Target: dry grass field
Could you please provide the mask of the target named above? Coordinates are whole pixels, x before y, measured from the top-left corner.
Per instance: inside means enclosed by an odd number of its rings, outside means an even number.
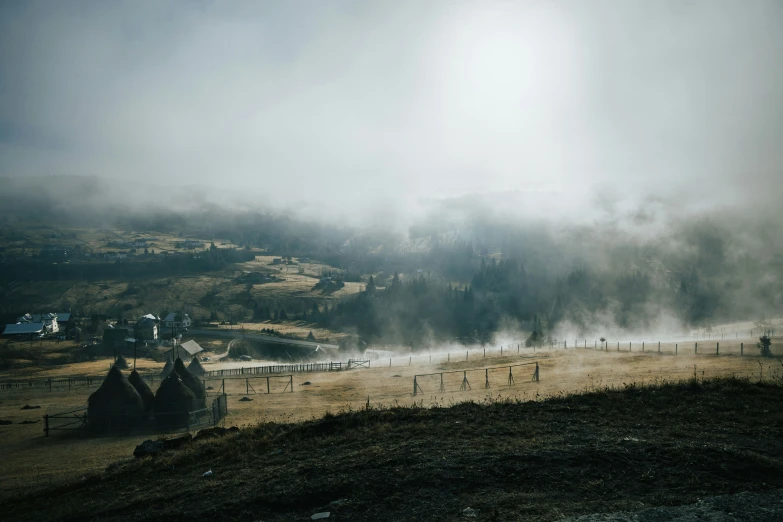
[[[187,311],[191,317],[207,319],[214,310],[221,320],[248,321],[253,315],[249,305],[251,298],[260,303],[273,302],[298,314],[304,298],[308,303],[317,302],[322,308],[326,303],[361,292],[363,284],[350,282],[332,293],[313,289],[323,271],[335,271],[333,267],[316,263],[301,264],[304,273],[300,274],[298,265],[272,265],[273,256],[258,255],[254,261],[232,265],[223,270],[200,274],[171,277],[137,278],[131,281],[112,279],[96,281],[75,280],[57,281],[36,281],[10,285],[0,296],[6,303],[42,309],[60,310],[79,309],[86,316],[97,314],[133,319],[148,313],[158,314],[164,311]],[[97,252],[118,250],[108,246],[108,241],[129,240],[151,235],[114,230],[57,232],[52,241],[47,241],[47,234],[55,235],[47,229],[34,236],[34,244],[53,244],[75,242],[86,245]],[[170,235],[155,235],[149,247],[157,252],[187,251],[176,247],[175,243],[185,239]],[[241,278],[254,271],[274,276],[274,282],[246,285]],[[215,240],[216,246],[223,248],[234,247],[231,243]]]
[[[459,352],[396,358],[372,361],[371,367],[344,371],[293,375],[294,392],[283,391],[288,379],[274,378],[270,380],[271,394],[266,394],[266,378],[226,378],[229,410],[225,425],[251,426],[263,421],[288,422],[317,418],[327,413],[365,409],[369,400],[371,408],[416,404],[425,407],[447,406],[466,401],[483,401],[510,398],[527,401],[585,391],[686,379],[693,377],[741,376],[757,380],[763,370],[765,380],[780,380],[783,375],[781,358],[760,358],[750,351],[744,358],[729,352],[725,355],[681,353],[595,351],[590,349],[519,350],[506,350],[502,356],[496,347],[483,356],[483,351]],[[12,422],[0,426],[8,457],[4,463],[4,473],[0,475],[0,498],[38,487],[44,487],[101,470],[118,459],[128,459],[143,436],[91,437],[81,433],[64,433],[43,437],[41,419],[43,414],[85,404],[87,397],[95,388],[78,387],[68,390],[61,386],[50,391],[43,387],[0,390],[0,419]],[[107,370],[107,361],[96,361],[41,371],[36,376],[60,376],[68,374],[101,374]],[[444,376],[445,392],[439,392],[439,376],[417,378],[421,390],[416,397],[412,395],[414,374],[457,371]],[[532,382],[532,366],[512,367],[515,384],[508,387],[508,365],[539,362],[540,382]],[[139,368],[155,370],[160,364],[140,360]],[[222,379],[206,380],[213,393],[222,385]],[[459,391],[465,370],[471,390]],[[34,410],[21,410],[24,405],[41,406]],[[484,367],[502,367],[485,373]],[[485,375],[489,377],[490,387],[485,389]],[[239,402],[245,395],[253,401]],[[255,392],[247,393],[249,383]]]

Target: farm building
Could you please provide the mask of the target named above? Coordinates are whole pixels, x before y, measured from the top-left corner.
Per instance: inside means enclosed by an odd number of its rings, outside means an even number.
[[[137,321],[136,328],[137,335],[139,339],[147,341],[158,341],[158,318],[151,314],[147,314]]]
[[[178,329],[183,328],[189,328],[191,325],[191,320],[187,313],[184,314],[180,313],[169,313],[164,319],[164,326],[167,328],[174,328]]]
[[[189,340],[174,347],[168,350],[163,354],[166,359],[174,360],[178,357],[187,358],[191,358],[205,350],[193,340]]]
[[[37,335],[43,333],[44,329],[44,325],[41,323],[18,323],[14,324],[7,324],[3,333],[4,336],[22,336]]]
[[[58,314],[53,313],[39,314],[31,314],[27,313],[17,319],[17,323],[13,324],[8,324],[4,330],[3,335],[11,336],[30,335],[57,333],[60,328],[58,321]]]
[[[104,330],[103,341],[103,345],[106,347],[117,348],[121,349],[134,342],[134,335],[133,330],[127,327],[109,327]]]

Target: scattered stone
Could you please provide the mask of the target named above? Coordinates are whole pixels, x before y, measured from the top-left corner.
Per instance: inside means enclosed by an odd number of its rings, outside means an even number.
[[[311,382],[309,381],[306,381],[300,385],[304,386],[311,385]]]
[[[246,397],[242,397],[244,398],[239,399],[239,402],[245,402],[252,401],[253,399]]]
[[[330,502],[330,507],[336,508],[348,503],[348,499],[341,499]]]
[[[208,386],[207,385],[206,390],[212,390],[215,389],[211,386]]]
[[[0,419],[0,425],[8,425],[13,424],[13,421],[9,420]]]
[[[213,474],[212,470],[208,470],[208,471],[202,474],[202,477],[211,477]]]
[[[211,428],[206,428],[199,431],[193,438],[194,441],[203,439],[212,438],[218,438],[223,436],[227,433],[227,429],[223,427],[215,427]]]
[[[192,437],[189,432],[178,437],[168,439],[164,439],[159,442],[163,442],[163,449],[165,450],[176,449],[192,441],[193,437]]]
[[[28,405],[26,405],[22,407],[21,410],[26,410],[39,409],[42,407],[39,405],[32,406]]]
[[[401,377],[401,375],[397,374],[396,374],[391,377],[395,377],[397,378]]]
[[[330,517],[330,512],[321,512],[315,514],[311,516],[311,520],[317,520],[326,519]]]
[[[34,424],[40,422],[40,419],[36,419],[38,420],[27,420],[21,421],[17,424]]]
[[[176,449],[189,442],[192,440],[192,436],[188,433],[178,437],[167,439],[154,441],[150,440],[146,440],[136,447],[133,453],[134,457],[139,458],[146,456],[154,455],[166,450]]]
[[[154,455],[164,450],[163,443],[164,442],[160,441],[145,440],[139,445],[134,449],[133,453],[134,457],[139,458],[146,456]]]
[[[469,507],[464,509],[462,513],[464,517],[471,518],[475,518],[477,515],[477,511]]]

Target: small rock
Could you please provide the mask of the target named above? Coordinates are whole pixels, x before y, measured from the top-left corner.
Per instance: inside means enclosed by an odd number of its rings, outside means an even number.
[[[253,399],[246,397],[242,397],[244,398],[239,399],[239,402],[245,402],[252,401]]]
[[[19,409],[24,410],[40,409],[42,407],[39,405],[32,406],[28,405],[26,405]]]
[[[21,421],[17,424],[34,424],[40,422],[40,419],[36,419],[38,420],[27,420]]]
[[[309,381],[306,381],[300,385],[304,386],[311,385],[311,382]]]
[[[477,511],[469,507],[464,509],[462,513],[464,517],[471,518],[475,518],[477,515]]]
[[[208,471],[202,474],[202,477],[209,477],[213,475],[213,474],[212,470],[208,470]]]
[[[133,453],[134,457],[139,458],[150,455],[153,455],[163,451],[164,447],[163,442],[159,441],[145,440],[139,445],[134,449]]]
[[[330,512],[321,512],[315,514],[311,516],[311,520],[317,520],[326,519],[330,517]]]
[[[341,506],[347,503],[349,499],[341,499],[330,502],[330,507],[336,508]]]
[[[13,421],[10,420],[0,419],[0,425],[8,425],[13,424]]]

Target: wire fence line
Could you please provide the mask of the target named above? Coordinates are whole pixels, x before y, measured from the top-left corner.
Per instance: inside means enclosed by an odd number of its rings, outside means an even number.
[[[506,344],[495,347],[465,350],[464,361],[477,357],[507,356],[535,354],[543,350],[591,349],[597,351],[634,352],[668,354],[759,356],[755,341],[732,340],[710,341],[611,341],[607,339],[595,340],[591,343],[586,339],[576,339],[572,342],[552,340],[526,347],[524,342]],[[336,361],[240,367],[206,371],[198,377],[203,379],[222,378],[233,378],[254,375],[329,372],[371,367],[374,361],[376,367],[386,366],[385,359],[366,359],[350,359],[346,362]],[[40,387],[52,389],[71,389],[78,386],[98,386],[103,382],[104,376],[67,376],[58,378],[11,379],[0,381],[0,390]],[[453,352],[430,354],[420,352],[403,357],[389,357],[388,367],[399,366],[412,366],[414,362],[436,364],[463,361],[461,352]],[[162,376],[158,373],[147,373],[140,376],[151,385],[161,382]],[[780,356],[780,348],[772,344],[771,351],[773,356]]]
[[[513,374],[513,368],[536,365],[531,380],[533,382],[539,382],[540,378],[540,371],[539,364],[536,360],[535,362],[521,363],[509,365],[503,365],[491,367],[445,371],[414,375],[413,380],[413,397],[424,392],[419,383],[419,379],[423,377],[439,376],[440,380],[439,385],[439,392],[446,392],[446,384],[444,380],[444,375],[449,375],[462,373],[462,379],[460,385],[460,391],[468,391],[473,389],[468,379],[468,372],[479,372],[484,371],[485,380],[483,388],[487,389],[491,388],[489,372],[493,370],[503,370],[508,369],[508,375],[505,384],[510,387],[516,383]]]

